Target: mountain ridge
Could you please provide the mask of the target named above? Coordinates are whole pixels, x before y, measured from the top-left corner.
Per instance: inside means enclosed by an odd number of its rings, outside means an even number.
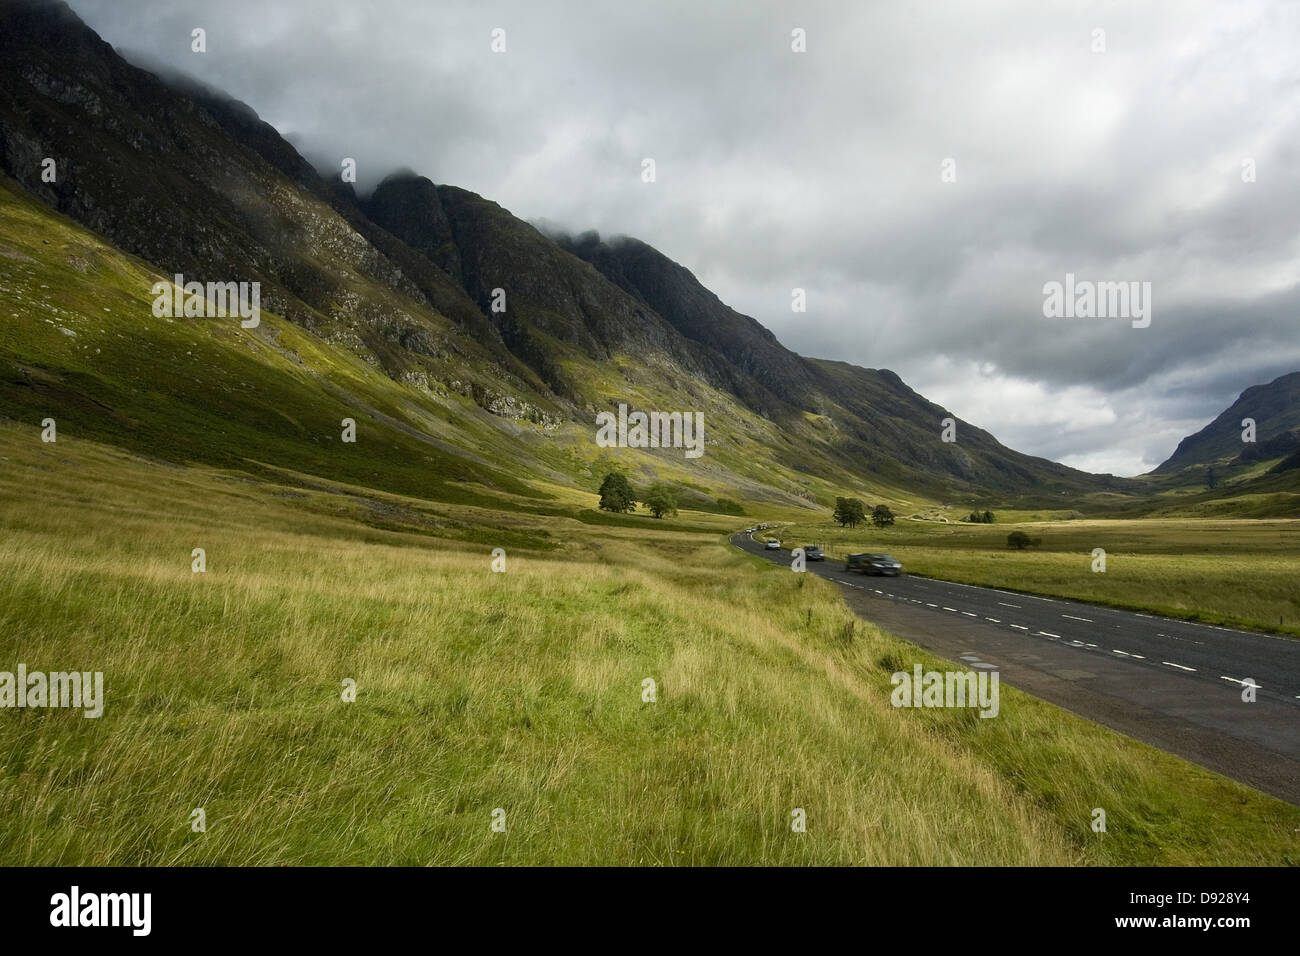
[[[508,426],[512,418],[589,433],[591,412],[624,401],[707,408],[714,423],[713,481],[762,480],[766,462],[788,475],[772,480],[806,498],[868,479],[957,500],[1131,490],[1129,480],[1092,475],[1012,450],[912,391],[894,373],[798,356],[755,320],[726,306],[685,268],[644,243],[557,242],[485,197],[411,173],[391,174],[366,198],[336,178],[327,180],[249,106],[200,84],[165,80],[124,60],[62,3],[10,0],[0,13],[3,92],[0,96],[0,167],[40,199],[168,274],[262,281],[263,305],[334,347],[347,349],[394,380],[425,392],[459,391],[498,416],[508,437],[532,440]],[[56,154],[65,172],[55,184],[41,183],[39,160]],[[942,419],[956,421],[958,441],[941,441]],[[553,454],[535,443],[525,459]],[[493,307],[500,289],[506,308]]]
[[[1156,475],[1171,475],[1188,468],[1219,463],[1245,465],[1253,461],[1283,457],[1300,444],[1300,371],[1283,374],[1270,382],[1253,385],[1243,390],[1231,404],[1205,427],[1181,440],[1173,453],[1149,474]],[[1249,443],[1243,439],[1246,418],[1255,422],[1254,441]]]

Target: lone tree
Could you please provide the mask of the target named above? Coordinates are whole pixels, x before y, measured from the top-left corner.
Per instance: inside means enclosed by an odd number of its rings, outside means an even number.
[[[653,483],[645,494],[642,502],[657,520],[665,515],[673,516],[677,515],[677,501],[670,487],[662,482]]]
[[[600,498],[599,509],[620,513],[624,513],[634,511],[636,506],[635,492],[627,478],[622,472],[612,471],[606,475],[599,490]]]
[[[895,523],[895,517],[891,510],[885,505],[881,504],[876,506],[873,510],[870,518],[877,528],[882,528]]]
[[[1021,551],[1032,543],[1029,535],[1022,531],[1018,530],[1010,533],[1007,538],[1008,546]]]
[[[864,505],[862,501],[856,498],[836,497],[836,504],[832,518],[842,526],[854,527],[866,518]]]

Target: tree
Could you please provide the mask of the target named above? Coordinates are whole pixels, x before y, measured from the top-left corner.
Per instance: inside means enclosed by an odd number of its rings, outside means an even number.
[[[849,523],[849,527],[855,527],[859,523],[866,520],[866,507],[860,499],[852,498],[848,498],[847,502],[850,512],[851,519]]]
[[[983,523],[994,523],[995,518],[993,514],[990,510],[985,510],[982,515],[981,519]]]
[[[622,472],[612,471],[606,475],[599,489],[600,499],[599,509],[619,513],[625,513],[635,510],[636,504],[636,497],[631,485],[626,476]]]
[[[669,486],[662,482],[656,482],[650,486],[643,498],[643,503],[656,519],[661,518],[666,514],[672,516],[677,515],[677,504],[675,496]]]
[[[832,519],[839,523],[842,527],[847,525],[849,521],[849,514],[847,504],[847,498],[838,495],[835,500],[835,507],[832,514]]]
[[[1010,533],[1007,538],[1008,546],[1021,551],[1032,543],[1030,538],[1025,532],[1017,530]]]
[[[872,512],[871,517],[872,522],[879,528],[894,524],[895,517],[890,509],[886,506],[882,504],[875,507]]]
[[[865,507],[861,500],[853,498],[837,497],[835,510],[832,518],[843,526],[855,527],[860,522],[865,520]]]

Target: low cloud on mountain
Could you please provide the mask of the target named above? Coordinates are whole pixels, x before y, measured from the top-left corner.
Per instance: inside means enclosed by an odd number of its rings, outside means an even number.
[[[169,65],[245,101],[325,170],[354,156],[363,193],[398,166],[481,193],[525,218],[640,238],[686,266],[737,311],[753,315],[799,353],[894,369],[916,389],[1017,448],[1086,469],[1131,474],[1151,469],[1246,388],[1300,367],[1296,329],[1300,207],[1300,78],[1295,65],[1300,13],[1296,6],[1171,0],[1133,7],[1018,3],[870,5],[767,3],[643,5],[492,3],[426,5],[386,0],[277,6],[259,2],[72,0],[71,6],[106,39],[142,60]],[[1149,280],[1154,290],[1153,322],[1141,330],[1122,320],[1043,318],[1042,285],[1070,273],[1096,280]],[[808,313],[790,311],[793,287],[807,289]],[[807,53],[791,52],[791,29],[807,30]],[[190,34],[205,29],[207,53],[191,53]],[[506,53],[491,52],[492,29],[505,29]],[[656,182],[640,180],[645,157],[656,160]],[[955,182],[940,180],[944,158],[955,160]],[[1093,52],[1095,29],[1105,30],[1105,52]],[[1254,161],[1256,182],[1242,182],[1246,160]]]

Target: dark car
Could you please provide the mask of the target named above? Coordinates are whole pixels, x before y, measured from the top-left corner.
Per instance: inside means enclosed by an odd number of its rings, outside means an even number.
[[[876,554],[863,553],[847,555],[845,571],[859,571],[865,574],[902,575],[902,564],[886,554]]]
[[[820,561],[825,560],[825,556],[821,548],[815,545],[808,545],[804,547],[804,555],[806,560],[811,561]]]

